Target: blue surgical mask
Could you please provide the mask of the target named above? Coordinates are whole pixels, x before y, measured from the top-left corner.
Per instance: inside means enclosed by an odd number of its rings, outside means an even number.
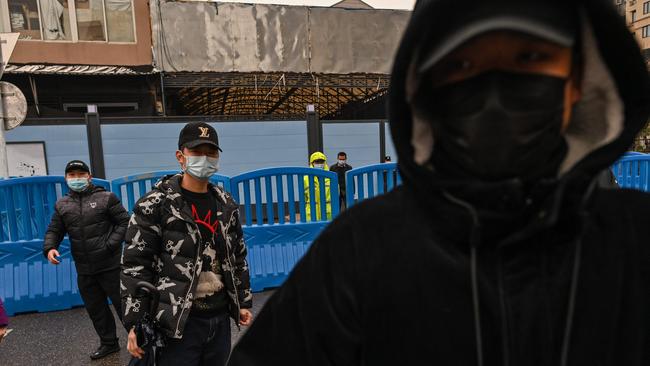
[[[313,167],[319,169],[324,169],[324,164],[314,164]]]
[[[182,155],[185,157],[186,163],[184,168],[184,172],[199,180],[207,180],[219,170],[219,158],[205,156],[190,156]]]
[[[70,189],[76,192],[81,192],[88,188],[88,187],[90,183],[88,178],[70,178],[65,180],[67,184]]]

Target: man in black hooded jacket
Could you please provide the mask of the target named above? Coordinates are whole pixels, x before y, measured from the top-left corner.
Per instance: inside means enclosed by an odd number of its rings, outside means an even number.
[[[129,219],[128,214],[117,197],[103,188],[92,184],[90,170],[84,162],[74,159],[66,165],[65,172],[66,182],[70,190],[69,194],[57,201],[53,215],[44,240],[43,254],[54,265],[60,264],[58,249],[65,235],[69,236],[71,254],[75,261],[79,291],[87,311],[101,342],[99,348],[90,355],[91,359],[98,359],[120,350],[119,346],[114,318],[106,298],[110,299],[119,317],[121,316],[119,279],[121,250]]]
[[[650,82],[638,46],[609,0],[467,0],[418,1],[395,60],[390,91],[390,122],[404,185],[385,196],[356,205],[336,219],[315,242],[281,289],[274,294],[232,354],[232,365],[650,365],[650,210],[650,197],[641,191],[600,189],[596,177],[626,151],[650,114]]]

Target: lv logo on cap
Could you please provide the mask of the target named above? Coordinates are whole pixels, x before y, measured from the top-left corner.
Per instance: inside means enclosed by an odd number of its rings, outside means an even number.
[[[209,129],[206,127],[197,127],[200,129],[201,133],[199,137],[202,138],[208,138],[209,136]]]

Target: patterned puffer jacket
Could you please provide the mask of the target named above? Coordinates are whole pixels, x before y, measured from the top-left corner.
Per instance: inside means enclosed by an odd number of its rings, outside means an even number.
[[[203,250],[199,250],[201,240],[200,231],[193,218],[191,209],[182,196],[180,185],[182,174],[165,177],[155,185],[154,189],[137,202],[127,230],[125,249],[122,256],[121,287],[123,318],[124,325],[130,330],[149,308],[149,299],[136,293],[138,281],[146,281],[155,285],[160,292],[160,302],[155,315],[166,337],[181,338],[193,302],[202,266]],[[253,307],[247,260],[247,251],[239,218],[239,209],[231,196],[218,186],[210,185],[208,190],[215,195],[217,204],[218,233],[224,240],[217,240],[217,255],[222,267],[223,279],[229,300],[228,310],[231,317],[239,324],[239,310]]]

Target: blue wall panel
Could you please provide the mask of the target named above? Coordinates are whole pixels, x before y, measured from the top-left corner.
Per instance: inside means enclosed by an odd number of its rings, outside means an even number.
[[[302,121],[290,122],[229,122],[212,124],[218,132],[220,144],[223,150],[220,165],[220,174],[232,176],[248,171],[275,166],[303,166],[308,152],[306,123]],[[175,158],[179,132],[185,124],[158,124],[102,125],[102,134],[107,178],[110,179],[149,171],[164,170],[174,170],[179,168]]]
[[[325,123],[323,126],[323,136],[324,152],[327,156],[329,165],[336,163],[338,152],[345,151],[348,156],[348,163],[354,167],[376,164],[379,163],[380,151],[379,123]]]
[[[65,165],[71,160],[80,159],[89,164],[89,156],[86,131],[86,125],[66,125],[62,126],[21,126],[13,130],[6,132],[6,138],[8,142],[44,141],[46,149],[46,156],[49,175],[64,175]]]

